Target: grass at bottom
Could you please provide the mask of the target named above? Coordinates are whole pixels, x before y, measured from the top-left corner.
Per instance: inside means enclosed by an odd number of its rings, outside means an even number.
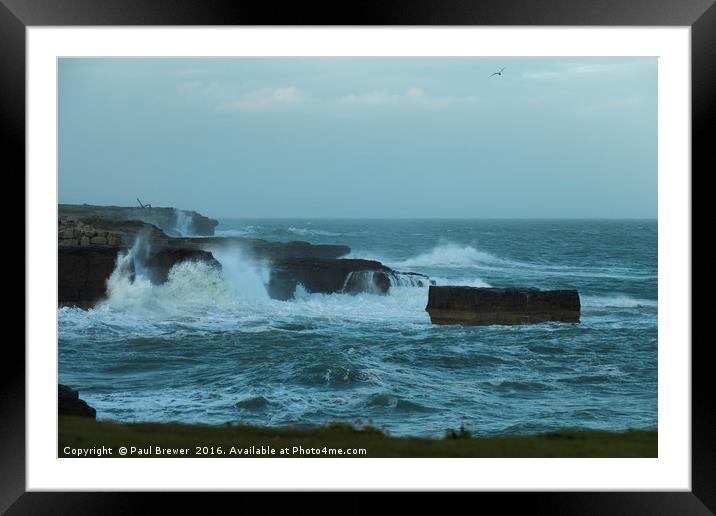
[[[59,418],[58,457],[76,457],[83,451],[88,457],[96,457],[98,450],[104,447],[104,457],[276,457],[485,457],[658,457],[657,430],[629,430],[625,432],[570,430],[526,436],[476,437],[458,434],[440,439],[433,439],[387,436],[378,430],[370,428],[357,429],[349,425],[340,424],[310,429],[276,428],[249,426],[217,426],[164,423],[116,423],[65,416]],[[127,455],[120,455],[120,447],[127,447]]]

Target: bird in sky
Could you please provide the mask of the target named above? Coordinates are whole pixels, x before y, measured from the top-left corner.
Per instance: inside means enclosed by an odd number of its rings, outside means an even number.
[[[497,75],[502,76],[502,72],[507,68],[505,67],[503,67],[500,71],[496,72],[493,73],[490,77]]]

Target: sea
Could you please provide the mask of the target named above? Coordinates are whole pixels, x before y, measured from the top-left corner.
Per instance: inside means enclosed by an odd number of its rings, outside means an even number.
[[[388,294],[311,294],[299,286],[294,300],[271,300],[265,290],[269,269],[230,247],[214,252],[221,269],[202,263],[185,263],[174,266],[165,285],[153,285],[139,273],[132,281],[122,264],[128,256],[118,256],[118,266],[108,282],[108,298],[93,309],[59,308],[59,382],[79,390],[81,397],[97,410],[97,419],[124,422],[179,422],[218,425],[243,423],[275,427],[312,427],[338,422],[360,426],[369,425],[395,436],[439,437],[461,428],[476,435],[532,434],[567,429],[653,429],[657,428],[658,268],[656,220],[476,220],[220,219],[216,235],[350,245],[350,257],[378,260],[397,270],[424,273],[439,285],[578,289],[582,305],[581,322],[504,326],[432,325],[426,310],[428,287],[393,285]]]

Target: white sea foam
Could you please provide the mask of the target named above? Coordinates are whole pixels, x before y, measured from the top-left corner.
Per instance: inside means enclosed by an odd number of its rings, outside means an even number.
[[[146,245],[142,238],[138,238],[133,247],[126,253],[120,253],[117,258],[117,263],[107,282],[107,298],[97,305],[98,311],[146,311],[166,314],[180,313],[189,306],[209,306],[218,302],[224,303],[232,301],[231,283],[225,280],[220,270],[207,262],[191,261],[178,263],[169,271],[167,281],[160,285],[151,284],[144,265]]]
[[[292,233],[303,236],[340,236],[343,234],[317,229],[304,228],[292,227],[288,227],[287,230]]]
[[[602,268],[570,266],[557,263],[542,263],[511,259],[483,251],[471,245],[452,243],[442,243],[428,251],[405,259],[385,257],[369,251],[355,251],[348,257],[376,260],[397,269],[407,269],[423,272],[428,269],[473,269],[487,271],[510,272],[518,268],[520,275],[538,278],[551,277],[592,278],[638,280],[655,279],[655,275],[622,267],[606,267]],[[474,280],[472,286],[490,286],[480,279]],[[469,285],[463,282],[458,284]]]
[[[583,307],[587,307],[606,308],[610,307],[619,308],[629,308],[654,307],[658,304],[656,300],[636,299],[626,295],[616,294],[615,295],[601,296],[581,296],[581,303]]]
[[[443,268],[464,267],[478,267],[488,265],[503,264],[507,263],[507,261],[468,245],[464,245],[449,243],[440,245],[429,251],[396,263],[396,266],[409,267],[439,267]]]
[[[436,285],[441,286],[463,286],[490,288],[492,285],[481,279],[476,277],[470,278],[452,278],[434,277],[430,278],[435,281]]]

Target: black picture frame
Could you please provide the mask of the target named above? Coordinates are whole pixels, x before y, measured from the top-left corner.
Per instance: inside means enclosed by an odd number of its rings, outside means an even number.
[[[169,0],[0,0],[0,123],[6,146],[4,157],[8,174],[25,168],[25,31],[27,26],[100,25],[468,25],[691,26],[692,58],[692,170],[713,171],[714,122],[716,115],[716,7],[713,0],[494,0],[475,2],[460,0],[365,1],[353,4],[335,2],[327,5],[292,2],[278,8],[273,3],[242,0],[185,0],[180,2]],[[712,396],[714,388],[707,352],[709,340],[681,343],[692,348],[692,492],[590,493],[482,493],[480,503],[499,504],[501,510],[520,509],[549,514],[713,514],[716,509],[716,491],[714,438],[716,434]],[[147,503],[161,497],[163,512],[172,511],[171,507],[192,508],[185,494],[93,493],[25,492],[25,352],[16,340],[7,339],[3,353],[0,400],[0,510],[9,514],[110,514],[146,512]],[[343,506],[357,508],[366,504],[349,502]],[[26,277],[33,272],[25,268]]]

